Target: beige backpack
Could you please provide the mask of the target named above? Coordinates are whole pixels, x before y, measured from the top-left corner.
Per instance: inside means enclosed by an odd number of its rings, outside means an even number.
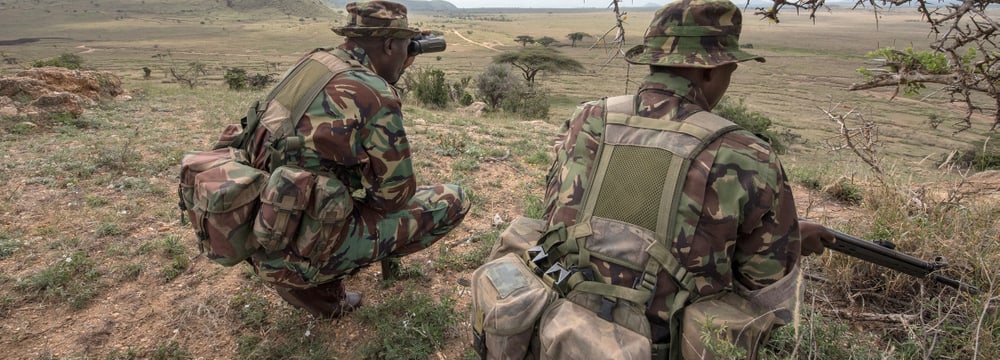
[[[776,284],[754,292],[741,289],[691,300],[695,281],[669,250],[674,228],[672,220],[690,162],[708,143],[738,126],[709,112],[698,112],[681,122],[668,122],[634,115],[634,95],[606,99],[606,127],[590,183],[595,185],[584,194],[584,205],[574,226],[553,229],[543,220],[518,218],[501,234],[488,262],[474,272],[472,282],[473,291],[472,320],[475,349],[486,359],[714,359],[718,351],[753,358],[773,327],[791,319],[800,285],[797,269]],[[669,344],[654,344],[645,311],[662,268],[679,284],[679,291],[668,301],[671,305]],[[634,288],[612,285],[591,268],[591,257],[644,274]],[[649,194],[615,194],[600,185],[616,181],[643,181],[642,176],[661,178],[662,188],[650,190]],[[656,175],[608,170],[624,164],[653,158],[666,162],[666,171]],[[614,131],[608,128],[651,130],[663,135],[629,139],[623,150],[623,142],[608,143]],[[633,209],[628,202],[596,201],[603,197],[617,199],[632,196],[651,196],[660,200],[657,209]]]

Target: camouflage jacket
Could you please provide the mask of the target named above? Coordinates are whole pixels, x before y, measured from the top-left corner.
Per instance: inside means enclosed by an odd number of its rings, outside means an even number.
[[[792,270],[799,258],[800,242],[794,201],[783,168],[768,144],[747,131],[740,130],[726,134],[714,141],[694,159],[684,182],[680,206],[699,216],[694,218],[674,218],[679,235],[673,240],[671,251],[695,277],[696,297],[733,289],[734,280],[751,289],[759,289],[776,281]],[[561,223],[567,226],[574,224],[582,207],[583,194],[588,189],[595,156],[605,128],[602,102],[595,101],[582,104],[564,126],[565,133],[556,140],[555,148],[556,158],[547,178],[545,218],[551,227]],[[709,107],[703,95],[687,79],[663,73],[652,73],[640,85],[638,115],[670,121],[677,121]],[[646,315],[655,323],[667,320],[669,305],[664,300],[678,289],[665,271],[658,274],[656,293]],[[605,278],[616,284],[631,287],[639,274],[594,260],[594,264]]]
[[[357,202],[354,206],[368,207],[378,213],[386,214],[402,209],[414,195],[416,186],[409,145],[404,129],[400,98],[393,87],[373,71],[363,70],[350,70],[336,76],[327,83],[326,87],[314,100],[296,126],[296,133],[304,138],[306,151],[299,165],[310,170],[332,172],[351,190],[364,189],[364,198]],[[356,60],[371,70],[371,61],[362,49],[349,42],[331,51],[336,56]]]

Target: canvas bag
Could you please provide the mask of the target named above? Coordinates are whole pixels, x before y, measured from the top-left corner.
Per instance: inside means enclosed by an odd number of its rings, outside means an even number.
[[[643,277],[641,286],[630,288],[611,285],[595,277],[593,272],[573,272],[563,278],[560,272],[545,268],[553,263],[535,259],[536,255],[544,252],[547,259],[561,259],[568,262],[570,268],[587,268],[591,256],[647,274],[657,274],[662,267],[674,277],[680,290],[672,300],[671,328],[672,344],[680,343],[682,321],[694,322],[702,319],[681,317],[689,295],[694,291],[693,280],[674,258],[665,245],[666,234],[672,234],[667,217],[675,211],[659,209],[650,216],[649,210],[598,208],[595,200],[602,195],[599,189],[586,194],[586,206],[577,224],[567,229],[551,229],[542,241],[528,240],[542,246],[526,257],[526,264],[548,284],[559,290],[563,296],[548,306],[538,325],[538,340],[529,354],[506,354],[496,357],[488,346],[484,351],[487,358],[649,358],[681,358],[680,347],[667,348],[660,344],[651,344],[648,321],[644,315],[645,305],[655,287],[656,275]],[[641,194],[660,200],[655,203],[672,210],[691,158],[716,137],[735,128],[734,124],[709,113],[698,113],[680,123],[670,123],[634,116],[634,96],[625,96],[606,99],[608,127],[640,129],[665,125],[674,129],[654,129],[671,131],[679,138],[658,144],[627,143],[636,139],[657,137],[615,137],[616,132],[606,129],[606,138],[598,152],[598,168],[594,171],[591,183],[624,183],[612,176],[628,174],[622,171],[612,171],[609,179],[607,168],[631,161],[663,160],[665,151],[642,151],[654,148],[671,148],[667,156],[673,158],[658,168],[669,168],[669,174],[659,188],[666,189],[660,194]],[[517,251],[528,246],[522,237],[508,235],[520,233],[542,235],[515,221],[494,248],[493,254],[501,255],[506,251]],[[616,151],[616,146],[622,144],[641,148]],[[608,135],[615,144],[608,146]],[[617,159],[612,159],[615,152],[620,153]],[[475,297],[478,291],[473,283]]]
[[[230,124],[225,128],[211,151],[190,152],[182,159],[178,191],[180,209],[190,218],[198,240],[199,248],[207,257],[224,266],[232,266],[248,258],[258,251],[275,252],[298,241],[312,247],[329,233],[322,230],[346,218],[353,206],[349,191],[339,180],[327,174],[319,174],[291,165],[302,146],[301,138],[294,136],[294,126],[330,79],[342,72],[364,67],[354,60],[343,60],[320,48],[307,55],[293,67],[263,101],[254,102],[239,124]]]

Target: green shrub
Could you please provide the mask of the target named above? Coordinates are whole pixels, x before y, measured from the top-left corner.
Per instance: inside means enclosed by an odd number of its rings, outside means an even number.
[[[855,184],[846,178],[840,178],[838,181],[823,189],[826,193],[835,199],[844,203],[854,205],[860,205],[863,199],[863,188],[859,185]]]
[[[511,92],[504,99],[502,103],[502,109],[506,112],[514,113],[525,119],[542,119],[547,118],[550,108],[549,96],[543,90],[538,87],[524,87]]]
[[[978,141],[964,151],[959,154],[956,161],[957,165],[963,168],[970,168],[976,171],[980,171],[1000,169],[1000,141],[990,141],[992,138],[987,138],[986,140]]]
[[[980,171],[996,169],[1000,169],[1000,154],[996,153],[984,154],[986,153],[980,153],[975,156],[973,162],[973,170]]]
[[[739,99],[738,103],[733,101],[729,97],[724,97],[722,101],[713,109],[713,113],[730,120],[764,140],[768,142],[775,151],[780,154],[785,154],[786,148],[782,138],[795,137],[789,133],[783,134],[779,134],[770,128],[772,124],[771,120],[765,115],[761,113],[749,110],[745,105],[743,99]]]
[[[513,94],[523,92],[527,85],[523,79],[519,74],[514,73],[510,65],[502,64],[490,64],[486,68],[477,78],[476,84],[479,98],[484,102],[492,109],[497,109],[504,103],[504,99]]]
[[[450,93],[451,100],[456,102],[463,106],[469,106],[473,101],[472,95],[467,92],[468,85],[469,85],[471,81],[471,76],[465,76],[457,82],[450,84]]]
[[[248,85],[251,89],[258,90],[263,89],[267,87],[276,81],[273,75],[268,74],[264,74],[256,73],[247,77],[247,81]]]
[[[446,107],[449,100],[449,91],[445,79],[445,75],[442,70],[434,69],[418,69],[413,75],[411,79],[412,83],[412,89],[417,100],[423,105],[438,108],[442,108]]]
[[[467,93],[463,95],[462,95],[460,99],[459,100],[459,104],[463,106],[467,106],[471,105],[474,101],[474,99],[472,95]]]
[[[224,80],[228,85],[229,89],[234,90],[242,90],[246,88],[248,83],[247,73],[245,69],[239,68],[227,68],[224,76]]]
[[[77,54],[67,53],[62,53],[56,57],[43,60],[39,60],[32,63],[32,67],[60,67],[70,69],[82,69],[83,58]]]
[[[151,358],[157,360],[172,360],[193,359],[195,358],[187,349],[183,347],[175,340],[171,340],[168,342],[157,344],[156,349],[152,351]]]

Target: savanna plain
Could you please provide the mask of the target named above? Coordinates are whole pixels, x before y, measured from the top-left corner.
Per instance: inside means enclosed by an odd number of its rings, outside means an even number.
[[[364,292],[364,308],[338,320],[319,320],[282,302],[247,266],[222,267],[199,255],[193,232],[178,210],[176,191],[179,162],[185,152],[209,149],[224,126],[239,120],[250,102],[265,95],[265,90],[230,90],[223,76],[229,68],[279,76],[306,50],[340,44],[329,28],[344,21],[343,11],[295,1],[273,2],[282,6],[228,6],[222,1],[43,1],[1,0],[0,5],[0,51],[5,59],[0,76],[10,76],[38,61],[69,53],[79,55],[85,69],[111,72],[120,78],[127,95],[101,101],[77,117],[1,117],[0,129],[0,358],[17,359],[473,359],[468,319],[470,274],[481,264],[505,225],[518,216],[540,217],[545,175],[551,161],[551,141],[579,102],[632,92],[648,69],[627,65],[617,51],[595,41],[615,24],[610,10],[504,10],[410,13],[413,25],[439,32],[449,43],[445,52],[421,55],[409,73],[440,69],[451,84],[470,79],[467,91],[476,98],[475,81],[495,55],[523,48],[514,39],[520,35],[560,40],[551,46],[585,66],[581,72],[541,72],[535,80],[551,105],[546,116],[528,118],[499,110],[476,114],[453,102],[444,108],[424,106],[409,95],[404,98],[406,124],[420,183],[460,183],[467,189],[473,208],[463,225],[433,246],[403,260],[406,279],[383,281],[377,264],[347,280],[348,289]],[[932,86],[917,95],[893,94],[893,88],[848,92],[850,84],[863,81],[856,69],[878,65],[864,54],[882,47],[925,49],[932,37],[914,10],[897,9],[877,15],[870,11],[835,8],[812,19],[788,11],[779,24],[760,21],[747,10],[741,42],[767,62],[740,64],[726,99],[770,120],[788,149],[780,157],[792,181],[800,216],[863,238],[892,240],[901,251],[926,260],[940,255],[949,261],[940,274],[976,285],[982,292],[973,295],[900,274],[831,251],[804,260],[806,275],[804,305],[797,324],[781,328],[761,355],[773,359],[1000,359],[1000,320],[998,314],[1000,259],[1000,181],[995,171],[972,172],[945,162],[955,151],[970,152],[989,143],[991,117],[975,114],[972,128],[955,134],[954,125],[965,111]],[[835,117],[843,114],[848,126],[874,125],[878,133],[865,153],[878,160],[880,174],[844,145]],[[654,9],[632,9],[625,18],[625,49],[639,43]],[[194,86],[180,83],[175,75],[190,70],[199,63]],[[576,32],[591,34],[572,47],[566,35]]]

